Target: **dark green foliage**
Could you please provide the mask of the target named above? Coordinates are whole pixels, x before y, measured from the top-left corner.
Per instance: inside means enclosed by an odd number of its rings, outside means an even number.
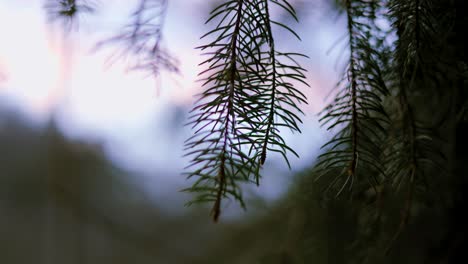
[[[446,65],[447,59],[433,54],[444,53],[448,48],[442,47],[443,40],[434,37],[444,35],[440,30],[448,13],[433,17],[438,5],[429,1],[345,1],[348,20],[348,26],[350,57],[344,85],[340,87],[334,101],[325,109],[321,122],[329,128],[339,127],[338,131],[333,139],[323,146],[328,150],[321,155],[317,167],[322,174],[335,171],[329,187],[338,186],[338,195],[347,186],[356,182],[359,187],[358,192],[363,191],[372,186],[375,192],[380,188],[387,188],[397,191],[407,188],[408,204],[411,202],[416,184],[422,187],[423,174],[425,170],[437,170],[441,173],[445,171],[444,164],[445,160],[440,139],[433,131],[437,123],[428,118],[423,106],[415,111],[416,97],[440,94],[441,89],[453,89],[450,78],[456,75],[453,65]],[[385,20],[393,26],[390,31],[378,27],[375,20]],[[439,103],[432,99],[427,105]],[[447,108],[440,111],[447,114]],[[439,21],[440,29],[434,21]]]
[[[317,167],[319,174],[318,178],[331,170],[335,171],[327,190],[331,190],[339,196],[346,188],[350,191],[355,183],[360,189],[366,185],[377,186],[385,176],[382,164],[382,143],[384,139],[385,129],[390,122],[382,103],[383,98],[389,94],[385,79],[386,71],[382,68],[386,62],[385,49],[382,44],[383,40],[378,34],[373,34],[379,29],[373,24],[377,13],[381,7],[373,1],[346,1],[346,12],[348,20],[347,28],[349,37],[348,43],[349,49],[349,61],[344,78],[338,85],[338,90],[333,102],[324,109],[320,122],[329,130],[333,129],[337,130],[335,136],[322,147],[327,149],[325,153],[320,156]]]
[[[279,52],[275,47],[272,26],[277,25],[297,35],[287,26],[271,19],[269,5],[276,4],[295,18],[295,11],[287,1],[227,1],[212,11],[207,23],[211,21],[216,24],[215,28],[203,36],[209,43],[198,48],[210,57],[200,64],[207,68],[201,73],[203,85],[207,87],[199,97],[193,110],[190,124],[194,130],[194,136],[186,141],[186,154],[192,157],[188,178],[195,177],[195,183],[184,191],[196,193],[196,198],[188,204],[203,202],[210,202],[214,203],[212,212],[215,222],[219,217],[222,199],[232,197],[244,206],[240,188],[240,183],[249,182],[259,184],[260,170],[269,152],[279,152],[288,163],[287,151],[297,155],[286,143],[280,134],[280,128],[285,127],[295,131],[300,131],[297,124],[301,120],[295,112],[301,113],[299,105],[306,102],[305,95],[292,85],[298,83],[306,84],[304,70],[294,59],[303,54]]]
[[[343,1],[348,19],[349,46],[350,54],[347,75],[343,86],[339,86],[335,99],[323,112],[322,123],[329,128],[338,127],[338,131],[331,141],[325,144],[326,150],[320,157],[313,174],[321,181],[314,183],[327,191],[335,189],[332,194],[340,195],[349,186],[353,203],[343,210],[349,211],[359,223],[351,226],[356,232],[353,243],[345,247],[351,250],[348,262],[365,263],[385,263],[394,258],[389,256],[393,250],[401,252],[401,246],[409,241],[407,234],[424,232],[422,228],[415,228],[414,224],[437,227],[437,233],[427,237],[429,241],[419,242],[420,257],[413,260],[417,262],[424,261],[424,251],[433,246],[447,233],[445,212],[450,208],[456,193],[451,193],[454,189],[453,181],[467,176],[453,171],[456,155],[452,146],[459,139],[453,135],[460,121],[456,115],[462,107],[453,103],[466,100],[466,93],[463,99],[457,96],[465,89],[466,75],[463,69],[466,62],[454,53],[457,44],[449,40],[454,37],[455,14],[454,1]],[[390,30],[377,26],[380,19],[390,25]],[[369,250],[369,245],[375,245],[375,249]]]

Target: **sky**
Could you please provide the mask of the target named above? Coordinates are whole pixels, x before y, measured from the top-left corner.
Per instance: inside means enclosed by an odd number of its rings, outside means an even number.
[[[116,33],[127,20],[137,1],[123,0],[99,1],[97,14],[81,18],[78,31],[73,31],[65,37],[58,27],[47,23],[42,0],[1,0],[0,5],[0,73],[0,103],[12,104],[37,123],[45,123],[53,116],[64,133],[70,137],[96,141],[102,144],[109,157],[120,166],[147,175],[160,186],[172,183],[179,187],[184,184],[184,177],[155,176],[153,171],[166,172],[170,175],[178,175],[188,162],[182,158],[183,141],[191,134],[191,130],[183,125],[194,100],[194,94],[201,91],[196,77],[201,68],[197,65],[203,59],[194,47],[204,44],[199,37],[209,29],[203,24],[210,7],[207,0],[170,0],[164,31],[165,43],[180,61],[181,76],[163,72],[157,80],[140,72],[128,72],[126,61],[118,61],[109,66],[108,58],[119,46],[108,46],[96,52],[92,51],[96,43]],[[340,76],[340,69],[336,66],[337,56],[342,53],[339,46],[332,52],[327,51],[341,36],[339,28],[344,24],[319,5],[319,1],[313,1],[315,5],[304,5],[311,10],[302,9],[299,13],[302,24],[292,25],[302,37],[301,43],[277,30],[279,47],[307,54],[311,58],[304,61],[304,67],[308,69],[308,81],[311,87],[300,89],[309,97],[309,105],[304,107],[305,116],[301,134],[283,134],[287,141],[300,155],[302,159],[290,158],[295,171],[307,166],[314,158],[327,133],[319,128],[316,115],[326,102],[326,95]],[[284,188],[283,180],[274,179],[266,182],[260,191],[265,196],[276,197]],[[278,157],[272,157],[265,170],[287,172],[285,165],[277,165]]]

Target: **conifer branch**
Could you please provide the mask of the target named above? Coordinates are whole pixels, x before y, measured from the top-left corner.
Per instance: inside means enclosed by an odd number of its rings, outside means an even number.
[[[225,121],[223,135],[223,145],[220,159],[221,159],[218,176],[218,188],[215,202],[212,211],[213,218],[214,222],[217,222],[220,214],[221,201],[226,185],[225,163],[227,152],[229,137],[229,131],[228,127],[231,122],[233,132],[235,129],[235,125],[233,104],[235,92],[235,86],[237,70],[236,68],[237,54],[236,52],[237,50],[238,39],[240,31],[240,24],[242,20],[242,16],[243,0],[239,0],[238,3],[236,19],[234,31],[233,31],[231,40],[230,57],[230,65],[228,69],[229,81],[229,92],[227,102]],[[232,120],[229,118],[232,117]]]
[[[442,174],[444,170],[443,162],[445,158],[442,152],[436,150],[436,137],[431,128],[422,128],[423,120],[414,112],[412,99],[422,92],[428,93],[432,87],[438,88],[433,85],[441,80],[438,59],[434,56],[436,47],[432,39],[437,29],[428,23],[434,20],[430,5],[426,2],[393,0],[390,5],[391,12],[390,16],[393,21],[398,39],[395,46],[394,72],[396,72],[396,85],[400,115],[395,118],[394,122],[396,126],[397,135],[392,141],[397,143],[392,148],[392,153],[388,156],[387,169],[388,177],[398,190],[405,182],[407,190],[406,198],[401,213],[400,223],[398,229],[387,247],[386,252],[390,251],[393,244],[406,227],[411,217],[411,209],[418,197],[416,191],[417,187],[424,187],[426,179],[424,173],[429,167]],[[425,63],[432,59],[435,63]],[[419,188],[419,190],[426,190],[426,188]]]
[[[168,0],[140,0],[137,6],[131,15],[131,22],[124,26],[120,33],[110,38],[96,44],[95,49],[99,49],[103,46],[112,45],[118,45],[119,47],[109,59],[109,63],[111,64],[118,60],[128,60],[128,70],[146,71],[149,76],[158,77],[161,70],[165,70],[170,72],[179,73],[178,64],[178,60],[164,47],[163,40],[163,31],[166,13],[168,4]]]
[[[44,7],[45,8],[50,22],[54,22],[58,21],[62,23],[65,31],[67,32],[73,29],[78,27],[78,21],[79,17],[85,14],[92,14],[95,10],[95,5],[94,1],[88,0],[46,0]]]
[[[265,10],[266,16],[265,16],[267,27],[267,38],[269,42],[270,48],[270,55],[272,63],[272,85],[271,100],[268,119],[268,123],[266,131],[265,139],[263,144],[260,163],[263,165],[266,159],[267,149],[270,133],[271,125],[273,124],[274,112],[275,97],[276,91],[276,68],[275,49],[274,40],[271,25],[269,8],[268,4],[268,0],[264,1],[265,6]],[[258,186],[258,179],[257,184]]]
[[[336,95],[335,100],[322,111],[320,122],[329,129],[338,129],[334,137],[321,148],[327,148],[324,153],[320,155],[316,168],[318,172],[317,181],[325,174],[334,174],[325,192],[337,188],[335,195],[339,195],[347,188],[351,192],[356,181],[362,187],[361,181],[365,181],[374,187],[379,184],[385,173],[382,162],[382,144],[385,128],[389,123],[388,116],[382,104],[383,98],[389,94],[382,68],[385,62],[380,53],[384,48],[373,43],[382,43],[381,37],[371,31],[378,31],[373,22],[377,8],[375,1],[357,0],[347,0],[345,4],[347,19],[349,58],[347,70],[345,77],[338,85],[339,90]],[[358,178],[358,168],[362,168],[365,173],[372,175],[371,178]]]
[[[300,112],[299,103],[306,103],[306,97],[291,84],[297,82],[307,85],[303,69],[293,57],[304,55],[293,53],[282,53],[275,50],[274,40],[271,25],[278,25],[284,28],[288,27],[271,19],[267,0],[231,0],[224,3],[213,10],[207,22],[218,21],[216,27],[202,37],[215,39],[200,48],[210,57],[200,64],[208,68],[200,74],[205,77],[203,86],[209,86],[199,97],[192,112],[190,124],[196,129],[194,135],[186,141],[186,155],[193,157],[189,166],[193,170],[186,175],[197,179],[191,187],[183,190],[196,194],[195,199],[187,204],[213,202],[212,214],[214,222],[218,220],[220,214],[222,198],[234,198],[244,207],[239,184],[252,182],[259,185],[260,170],[265,161],[267,151],[279,152],[287,162],[287,152],[295,153],[280,136],[278,127],[286,127],[299,132],[297,122],[301,121],[293,111]],[[269,0],[295,15],[294,11],[286,1]]]
[[[349,80],[351,84],[351,100],[352,108],[351,106],[352,116],[351,126],[352,142],[352,159],[349,166],[348,171],[348,177],[355,178],[355,173],[358,155],[357,149],[358,141],[358,130],[357,97],[357,81],[355,65],[355,54],[354,31],[353,27],[354,23],[352,13],[351,0],[346,0],[346,10],[348,21],[348,33],[349,37],[350,57],[349,62],[350,66],[351,79]]]

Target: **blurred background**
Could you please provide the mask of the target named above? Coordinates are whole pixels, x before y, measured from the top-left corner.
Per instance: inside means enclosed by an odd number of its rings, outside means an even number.
[[[300,88],[309,98],[301,134],[285,134],[286,140],[301,158],[290,157],[292,171],[279,157],[271,156],[265,165],[261,187],[246,187],[247,211],[241,210],[234,202],[226,203],[220,223],[214,224],[209,220],[209,207],[183,206],[191,197],[178,191],[190,185],[181,174],[188,161],[183,155],[183,142],[191,133],[190,127],[184,126],[195,95],[202,90],[196,76],[202,69],[196,65],[204,59],[195,48],[204,42],[198,38],[210,29],[204,22],[210,11],[219,1],[195,0],[169,0],[163,32],[164,44],[179,61],[180,74],[163,71],[156,79],[141,71],[129,71],[129,61],[110,59],[120,47],[116,44],[105,45],[96,51],[95,44],[118,33],[129,20],[139,1],[120,0],[96,1],[94,13],[80,15],[80,21],[65,33],[61,24],[50,22],[44,0],[0,0],[0,263],[86,263],[285,263],[280,255],[294,247],[301,219],[288,204],[297,174],[312,164],[320,147],[328,135],[319,128],[316,115],[323,107],[328,93],[341,75],[343,47],[331,47],[343,36],[345,22],[326,1],[289,1],[297,8],[300,24],[288,20],[303,40],[297,42],[285,32],[278,31],[278,46],[284,50],[304,53],[311,58],[302,62],[308,73],[309,88]],[[315,254],[327,256],[318,244]],[[276,12],[278,19],[287,19],[284,13]]]

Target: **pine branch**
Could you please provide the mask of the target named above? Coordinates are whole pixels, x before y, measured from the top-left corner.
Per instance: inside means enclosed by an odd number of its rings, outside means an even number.
[[[270,54],[272,62],[272,86],[271,101],[268,119],[268,123],[266,131],[265,139],[263,144],[260,163],[263,165],[266,159],[267,147],[269,139],[271,126],[274,122],[273,117],[274,119],[274,108],[276,89],[277,74],[276,69],[275,48],[273,34],[271,28],[271,24],[269,11],[268,0],[265,1],[265,6],[267,30],[268,39],[270,47]],[[258,179],[257,184],[258,186]]]
[[[429,168],[434,171],[444,172],[444,154],[437,149],[436,137],[432,127],[426,128],[421,127],[424,121],[414,113],[412,98],[416,97],[418,93],[426,93],[431,92],[430,88],[440,89],[432,84],[441,81],[438,63],[426,64],[430,60],[437,62],[432,38],[436,32],[436,28],[428,24],[434,20],[432,9],[428,2],[395,0],[390,2],[390,16],[394,23],[398,39],[395,45],[394,73],[396,73],[395,88],[398,92],[399,115],[393,117],[394,128],[396,136],[390,141],[395,143],[388,151],[387,164],[387,173],[389,181],[399,190],[403,185],[407,190],[406,200],[402,209],[400,223],[398,229],[387,247],[386,252],[389,252],[393,244],[405,228],[411,218],[411,209],[417,198],[416,187],[427,187],[426,179],[424,173]],[[424,106],[418,108],[423,111]],[[427,188],[418,188],[423,190]]]
[[[355,51],[356,45],[354,42],[354,25],[352,8],[351,4],[351,0],[347,0],[346,3],[346,12],[348,20],[348,29],[350,52],[350,69],[351,77],[350,81],[351,85],[351,100],[352,108],[351,106],[352,116],[351,126],[352,148],[352,159],[349,166],[348,171],[348,177],[352,177],[353,182],[354,181],[355,173],[357,162],[358,154],[357,150],[358,142],[358,130],[357,89],[357,70],[355,67]]]
[[[212,214],[215,222],[219,219],[222,198],[234,198],[244,207],[239,184],[252,182],[259,184],[260,170],[266,159],[267,151],[279,152],[287,161],[287,152],[295,153],[285,142],[279,133],[279,127],[286,127],[299,132],[297,122],[301,121],[293,111],[300,111],[298,104],[307,102],[305,96],[291,84],[295,82],[305,83],[304,70],[293,57],[304,55],[278,52],[275,48],[271,25],[285,26],[271,19],[267,0],[232,0],[224,3],[213,10],[207,22],[218,21],[216,27],[202,37],[215,39],[200,48],[210,57],[200,64],[207,67],[200,75],[205,76],[203,86],[209,87],[200,94],[192,113],[190,124],[195,130],[194,135],[186,141],[186,155],[193,157],[189,166],[192,170],[186,177],[197,179],[190,188],[183,189],[197,195],[195,199],[187,204],[213,202]],[[286,1],[269,0],[295,15],[294,11]],[[289,63],[282,62],[289,59]]]
[[[281,151],[286,161],[286,146],[283,139],[279,134],[275,126],[279,126],[284,125],[291,128],[295,131],[300,131],[296,123],[301,121],[299,118],[280,105],[282,101],[299,113],[303,113],[297,105],[303,103],[307,104],[306,97],[287,82],[285,78],[296,79],[304,85],[309,86],[305,81],[305,70],[290,57],[293,55],[307,57],[301,54],[287,54],[279,53],[275,48],[274,36],[272,30],[272,25],[280,24],[270,19],[270,14],[268,2],[269,1],[265,0],[264,3],[266,27],[267,39],[269,46],[269,53],[271,69],[267,76],[270,77],[271,88],[271,92],[269,100],[269,109],[267,110],[268,120],[267,126],[261,153],[260,164],[263,165],[266,159],[267,149],[267,145],[277,145],[274,143],[281,142],[280,146],[285,146]],[[284,4],[279,1],[271,1],[285,9],[291,16],[297,20],[295,11],[286,0]],[[285,56],[297,65],[286,65],[280,62],[278,57]],[[283,117],[284,123],[274,121],[275,116]],[[284,74],[279,73],[279,69],[285,70]],[[288,100],[289,97],[297,101]],[[295,151],[289,150],[296,155]],[[280,89],[282,85],[284,90]],[[258,177],[257,184],[258,186]]]
[[[122,31],[115,36],[103,41],[97,43],[95,49],[99,49],[103,46],[110,45],[117,45],[121,47],[109,58],[109,63],[111,64],[118,60],[128,60],[128,70],[146,71],[149,76],[158,77],[161,70],[165,70],[171,72],[179,73],[178,64],[178,60],[163,46],[163,35],[164,21],[168,4],[168,0],[140,0],[138,5],[131,15],[131,22],[123,27]]]
[[[218,188],[215,203],[212,210],[213,219],[216,223],[220,214],[220,209],[222,196],[226,187],[226,176],[225,172],[226,168],[226,164],[225,164],[227,152],[227,143],[229,139],[229,129],[228,129],[230,122],[232,127],[233,131],[235,130],[235,120],[233,106],[235,87],[237,68],[236,70],[237,53],[237,49],[238,39],[240,31],[240,25],[242,18],[242,13],[243,1],[239,0],[239,5],[237,9],[237,14],[234,31],[232,35],[231,42],[231,54],[229,70],[228,72],[229,84],[228,102],[227,107],[224,127],[223,136],[223,145],[220,159],[221,159],[218,175]],[[232,117],[232,120],[229,118]]]
[[[389,123],[387,114],[382,104],[383,98],[389,94],[385,78],[384,68],[386,63],[383,55],[385,47],[381,46],[383,42],[373,21],[376,17],[375,12],[379,8],[374,1],[355,0],[357,1],[346,1],[346,6],[349,53],[349,59],[346,77],[337,85],[340,89],[336,95],[335,100],[322,111],[320,121],[328,130],[338,129],[334,137],[321,148],[326,148],[326,152],[319,156],[319,160],[316,166],[318,172],[317,181],[325,174],[334,174],[324,193],[337,188],[335,192],[336,196],[340,195],[347,187],[351,192],[355,183],[362,187],[368,183],[374,187],[379,184],[384,175],[384,167],[382,163],[382,143],[385,133],[385,128]],[[360,178],[361,174],[373,175],[372,177]],[[368,182],[363,185],[362,181]]]
[[[95,10],[95,5],[94,1],[86,0],[47,0],[44,6],[46,10],[48,16],[48,20],[53,23],[58,21],[62,23],[65,31],[67,32],[74,28],[78,28],[78,20],[81,15],[93,13]]]

